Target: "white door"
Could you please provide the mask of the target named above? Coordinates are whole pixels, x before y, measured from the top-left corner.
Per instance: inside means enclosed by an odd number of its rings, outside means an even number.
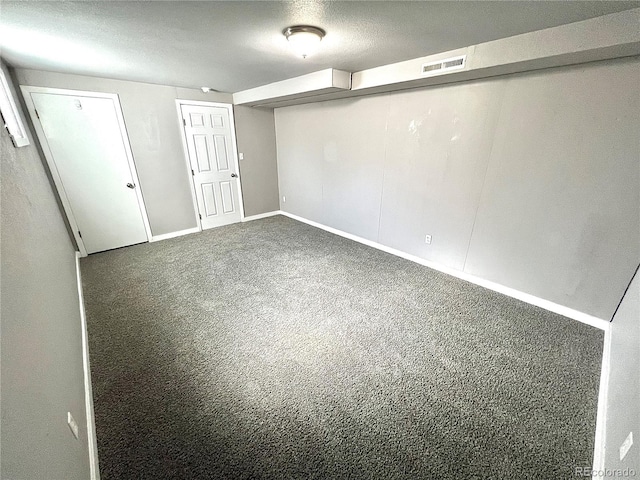
[[[181,111],[189,160],[192,171],[195,194],[202,227],[204,229],[235,223],[241,221],[241,212],[235,154],[233,147],[232,127],[228,108],[222,107],[181,104]]]
[[[77,228],[77,238],[88,254],[148,241],[147,229],[136,176],[127,154],[128,148],[115,103],[118,99],[66,94],[39,93],[25,90],[31,99],[35,123],[39,123],[38,133],[58,184],[58,189],[66,204],[67,214],[73,227]]]

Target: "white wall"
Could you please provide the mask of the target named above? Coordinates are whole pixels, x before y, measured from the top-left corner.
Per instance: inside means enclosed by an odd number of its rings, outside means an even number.
[[[1,352],[1,382],[0,389],[1,419],[1,456],[0,477],[9,480],[89,479],[89,462],[85,408],[81,324],[75,262],[75,253],[36,148],[32,145],[15,149],[4,128],[1,135],[1,280],[0,284]],[[76,441],[67,425],[67,411],[71,412],[79,425],[80,439]]]
[[[636,57],[389,94],[275,109],[280,197],[282,210],[601,318],[610,319],[640,258],[640,147],[640,97],[636,91],[640,81],[640,60]],[[424,243],[426,233],[434,236],[431,246]]]

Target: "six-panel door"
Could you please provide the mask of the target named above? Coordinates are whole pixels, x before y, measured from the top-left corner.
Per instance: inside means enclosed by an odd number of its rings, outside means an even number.
[[[192,170],[194,187],[203,230],[240,221],[241,217],[237,177],[233,155],[230,119],[228,108],[196,105],[181,105],[181,109],[190,164]]]

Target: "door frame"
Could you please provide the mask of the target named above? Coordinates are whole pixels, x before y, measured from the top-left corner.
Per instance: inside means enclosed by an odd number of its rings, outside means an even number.
[[[195,218],[199,230],[202,231],[202,225],[199,213],[199,207],[197,203],[194,180],[192,172],[186,135],[184,126],[181,106],[186,105],[216,107],[224,108],[228,110],[230,123],[232,159],[233,166],[238,176],[236,180],[240,213],[240,223],[244,221],[245,215],[241,183],[241,174],[239,166],[234,114],[232,104],[215,102],[195,101],[190,100],[176,99],[177,118],[181,137],[184,155],[185,163],[190,180],[191,192]]]
[[[137,187],[135,191],[148,242],[152,237],[148,216],[129,140],[118,94],[42,87],[22,85],[20,87],[30,116],[49,169],[69,223],[75,240],[80,252],[83,257],[88,256],[83,240],[78,234],[79,228],[66,193],[43,129],[36,112],[35,105],[30,93],[41,93],[85,97],[105,98],[113,101],[120,133],[125,148],[125,152],[132,179]]]

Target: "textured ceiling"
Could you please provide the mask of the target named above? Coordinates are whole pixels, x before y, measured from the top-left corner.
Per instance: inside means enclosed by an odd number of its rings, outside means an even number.
[[[302,0],[287,2],[255,1],[164,2],[92,1],[74,2],[10,1],[0,0],[0,55],[12,66],[187,87],[209,86],[221,91],[234,92],[330,67],[354,71],[409,59],[637,7],[640,2],[544,2],[540,1],[460,2],[343,1],[325,2]],[[318,53],[306,59],[298,58],[291,53],[281,31],[292,24],[313,24],[328,31]]]

